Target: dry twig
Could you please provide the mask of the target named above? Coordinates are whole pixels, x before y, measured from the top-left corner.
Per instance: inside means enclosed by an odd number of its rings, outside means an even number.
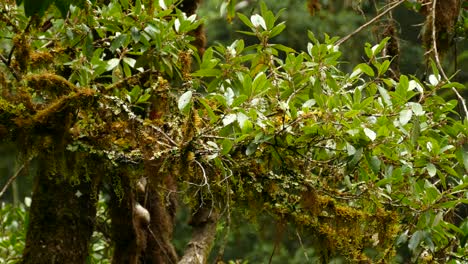
[[[385,10],[381,13],[376,16],[372,19],[361,26],[351,33],[337,41],[336,44],[336,45],[340,45],[356,34],[363,30],[365,28],[373,23],[397,7],[401,4],[407,0],[399,0],[399,1],[395,3],[391,6]]]

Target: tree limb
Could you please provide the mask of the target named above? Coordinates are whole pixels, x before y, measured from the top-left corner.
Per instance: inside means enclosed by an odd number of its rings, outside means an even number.
[[[198,219],[195,225],[192,224],[193,228],[193,233],[192,238],[188,244],[184,254],[182,258],[177,264],[206,264],[214,241],[216,236],[216,228],[219,217],[219,214],[213,209],[207,206],[203,206],[193,217]]]
[[[356,34],[358,33],[368,26],[376,21],[382,17],[386,14],[394,9],[407,0],[400,0],[381,13],[376,16],[372,19],[364,24],[358,28],[353,32],[342,38],[336,42],[336,45],[340,45]]]

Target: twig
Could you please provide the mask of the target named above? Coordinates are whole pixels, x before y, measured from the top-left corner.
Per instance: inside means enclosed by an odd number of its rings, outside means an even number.
[[[200,187],[207,186],[208,186],[208,190],[209,188],[208,179],[206,175],[205,169],[204,168],[201,164],[201,163],[196,160],[194,160],[194,161],[200,168],[202,172],[204,180],[204,183],[201,185],[194,184]]]
[[[21,79],[16,71],[12,68],[8,62],[8,60],[1,54],[0,53],[0,58],[1,60],[13,75],[17,81],[21,81],[19,80]]]
[[[386,14],[394,9],[407,0],[400,0],[381,13],[376,16],[372,19],[364,24],[358,28],[353,32],[337,41],[335,45],[340,45],[356,34],[358,33],[368,26],[376,21],[382,17]]]
[[[450,81],[445,72],[441,64],[438,52],[436,40],[436,28],[435,24],[436,16],[436,10],[437,0],[433,0],[432,3],[432,26],[431,24],[432,30],[432,35],[433,49],[435,61],[438,68],[443,77],[446,82],[450,82]],[[465,100],[460,94],[455,87],[452,87],[452,89],[459,100],[465,113],[465,118],[468,118],[468,109]]]
[[[300,245],[304,252],[304,255],[307,261],[309,261],[309,258],[306,250],[304,246],[300,235],[297,229],[296,230],[296,234],[299,240]]]
[[[3,188],[0,192],[0,198],[1,198],[8,188],[14,181],[19,175],[22,171],[27,163],[29,163],[32,158],[29,159],[19,167],[15,174],[11,177],[9,179]]]

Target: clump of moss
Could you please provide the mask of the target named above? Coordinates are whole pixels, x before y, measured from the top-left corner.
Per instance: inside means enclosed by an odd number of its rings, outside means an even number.
[[[13,39],[13,43],[14,55],[15,61],[20,72],[24,73],[27,72],[31,53],[30,40],[28,39],[26,34],[17,34]]]
[[[29,85],[33,90],[38,91],[45,92],[51,95],[56,95],[54,96],[66,94],[70,92],[74,89],[74,85],[69,82],[64,78],[58,75],[51,73],[43,73],[41,74],[28,75],[27,80]]]
[[[453,45],[453,41],[455,30],[455,25],[457,21],[461,6],[461,0],[449,0],[437,1],[435,13],[433,9],[432,1],[428,0],[423,0],[423,8],[421,9],[421,13],[426,16],[426,21],[424,27],[422,40],[429,51],[433,46],[433,30],[435,30],[436,45],[439,52],[444,53]],[[432,27],[434,22],[435,28]],[[433,15],[433,14],[435,14],[435,21]]]
[[[30,58],[30,64],[32,68],[39,68],[47,66],[53,63],[54,58],[52,54],[48,52],[32,52]]]

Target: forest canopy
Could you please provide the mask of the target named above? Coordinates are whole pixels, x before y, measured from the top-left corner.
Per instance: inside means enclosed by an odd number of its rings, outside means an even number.
[[[229,256],[232,238],[245,231],[244,222],[256,222],[259,232],[255,235],[267,237],[268,252],[253,244],[258,262],[325,263],[462,263],[467,261],[468,145],[468,113],[462,72],[447,70],[453,51],[466,36],[466,3],[459,0],[373,1],[372,17],[342,36],[307,30],[303,50],[291,45],[283,35],[293,36],[283,16],[294,9],[269,10],[270,2],[224,1],[217,5],[210,1],[202,3],[222,14],[225,21],[232,23],[238,37],[214,42],[209,38],[209,20],[195,14],[200,1],[147,0],[43,1],[20,0],[0,2],[0,150],[10,152],[16,165],[10,174],[0,174],[0,199],[14,182],[29,174],[33,179],[32,195],[26,206],[2,204],[1,211],[0,260],[6,263],[222,263],[245,263],[256,260],[241,254]],[[392,14],[398,6],[425,19],[420,44],[424,49],[423,68],[410,73],[403,70],[397,24]],[[376,21],[384,21],[387,30],[377,35],[375,43],[363,43],[359,55],[344,44]],[[309,0],[297,5],[308,13],[303,20],[334,10],[347,10],[346,1],[334,5],[328,1]],[[355,9],[363,13],[371,4],[352,1]],[[191,230],[183,241],[174,238],[179,230]]]

